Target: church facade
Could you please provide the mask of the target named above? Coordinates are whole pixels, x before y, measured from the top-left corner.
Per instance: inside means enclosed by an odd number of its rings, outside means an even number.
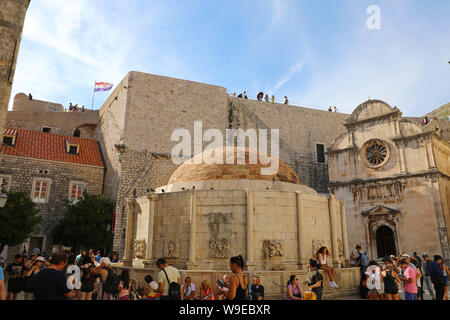
[[[392,254],[397,255],[406,252],[410,254],[414,252],[420,253],[439,254],[449,259],[450,197],[450,144],[432,130],[424,128],[415,121],[403,118],[400,110],[378,100],[370,100],[357,107],[345,123],[347,132],[337,137],[328,150],[330,179],[330,191],[339,199],[345,201],[347,216],[349,247],[354,248],[358,243],[367,249],[369,256],[379,258]]]

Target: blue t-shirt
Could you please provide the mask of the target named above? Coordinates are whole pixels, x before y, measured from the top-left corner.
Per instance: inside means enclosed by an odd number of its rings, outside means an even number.
[[[95,256],[95,261],[98,263],[100,263],[102,257],[98,255]]]
[[[0,267],[0,281],[3,280],[4,280],[4,275],[2,267]]]

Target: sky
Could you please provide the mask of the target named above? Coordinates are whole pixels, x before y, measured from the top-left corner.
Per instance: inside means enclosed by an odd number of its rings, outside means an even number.
[[[94,82],[101,81],[117,84],[132,70],[227,87],[229,94],[246,91],[252,100],[261,91],[275,96],[277,102],[284,102],[283,97],[288,95],[290,104],[326,110],[330,106],[336,106],[340,112],[350,113],[361,103],[369,99],[379,99],[399,108],[405,116],[420,116],[450,102],[450,0],[423,1],[419,0],[248,0],[213,1],[209,0],[112,0],[107,1],[77,0],[68,1],[52,0],[32,0],[26,18],[14,81],[10,109],[15,93],[31,93],[35,99],[57,102],[67,106],[70,102],[91,108]],[[99,109],[111,92],[95,94],[94,109]],[[372,11],[373,5],[380,11]]]

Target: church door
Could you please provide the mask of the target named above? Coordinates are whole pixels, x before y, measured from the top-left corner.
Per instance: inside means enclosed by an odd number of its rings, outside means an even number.
[[[376,241],[377,245],[378,257],[381,258],[390,255],[397,255],[394,233],[391,228],[390,228],[386,226],[381,226],[376,232]]]

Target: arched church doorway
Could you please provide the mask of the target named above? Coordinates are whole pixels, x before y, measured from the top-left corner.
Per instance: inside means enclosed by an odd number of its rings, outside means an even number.
[[[397,254],[396,249],[396,243],[394,233],[391,228],[390,228],[386,226],[381,226],[376,232],[376,238],[378,257],[380,258],[391,255],[395,255]]]

